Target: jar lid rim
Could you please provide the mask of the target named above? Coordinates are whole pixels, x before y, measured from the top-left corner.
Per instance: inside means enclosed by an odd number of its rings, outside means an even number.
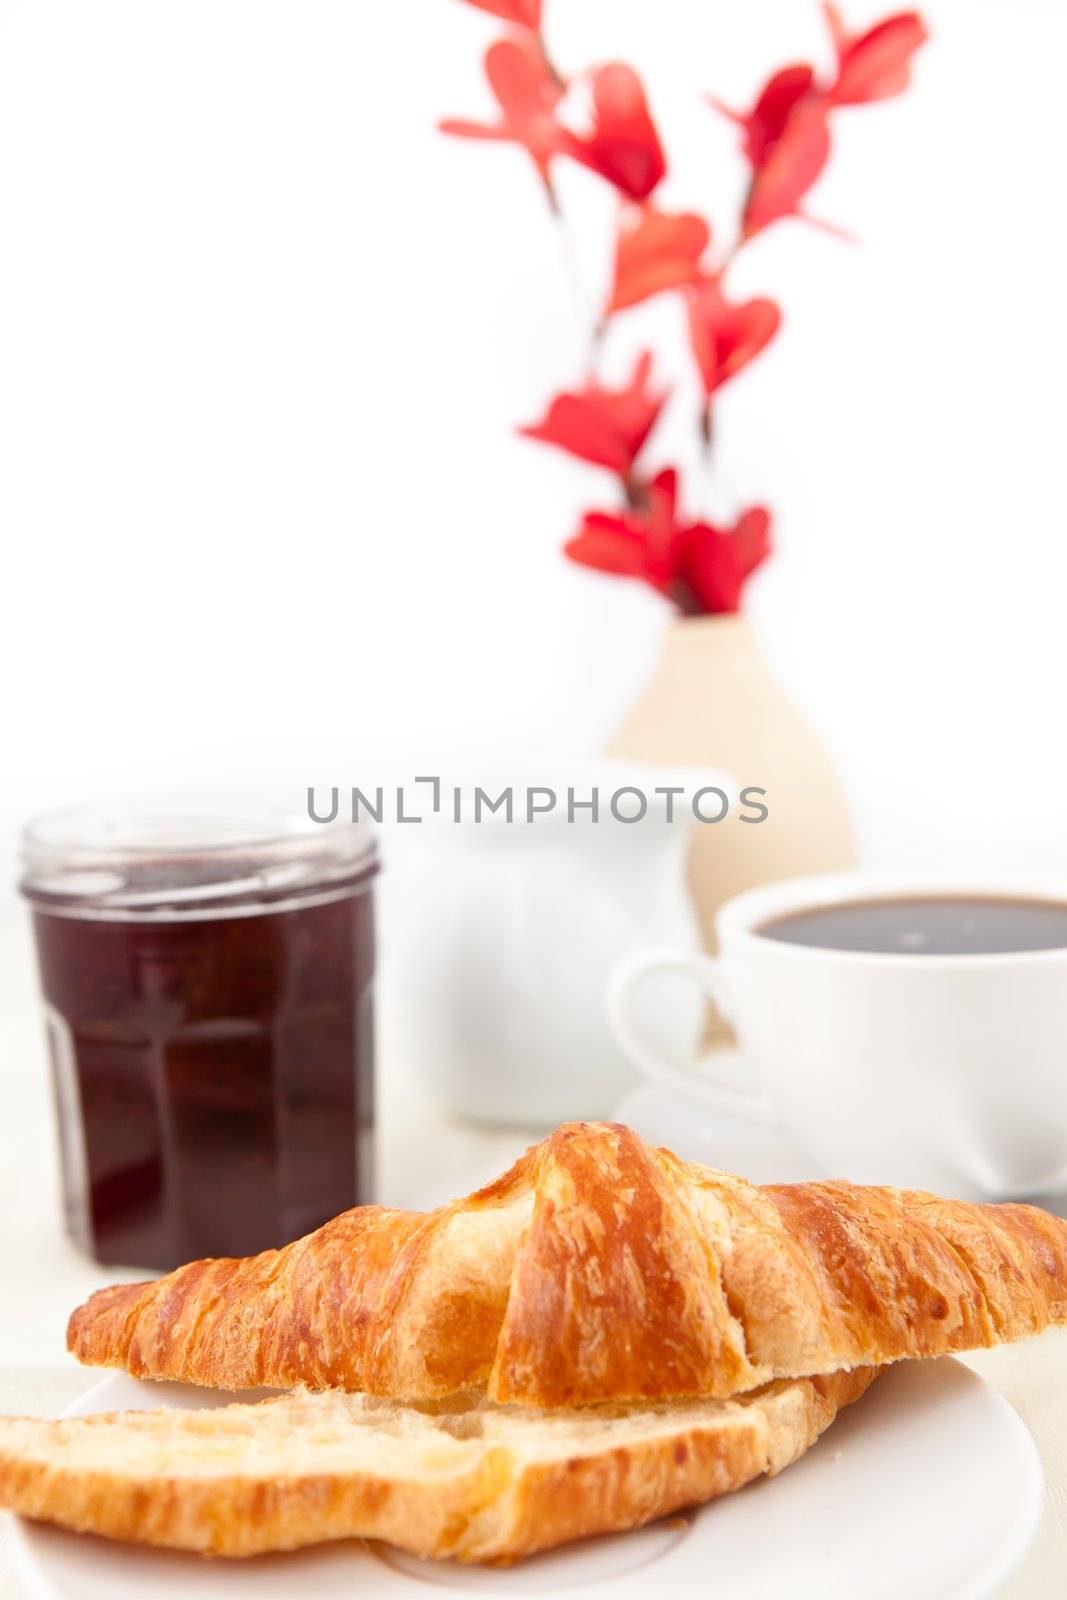
[[[309,892],[366,875],[376,867],[378,851],[375,833],[366,822],[318,822],[287,799],[202,797],[73,808],[40,816],[25,825],[22,835],[20,891],[32,901],[88,907],[172,907],[178,915],[207,903],[248,901]]]

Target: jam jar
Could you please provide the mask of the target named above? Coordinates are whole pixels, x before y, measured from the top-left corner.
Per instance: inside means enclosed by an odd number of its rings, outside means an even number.
[[[163,1270],[198,1257],[243,1255],[282,1245],[372,1195],[374,914],[375,839],[365,826],[327,825],[262,805],[252,812],[208,808],[67,814],[32,823],[24,832],[22,891],[31,904],[59,1129],[66,1225],[77,1244],[101,1262]]]

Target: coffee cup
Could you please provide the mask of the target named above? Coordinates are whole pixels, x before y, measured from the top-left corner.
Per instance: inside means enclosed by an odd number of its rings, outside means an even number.
[[[650,1079],[682,1095],[709,1114],[785,1132],[827,1172],[859,1182],[895,1184],[976,1199],[1025,1197],[1067,1189],[1067,886],[1021,875],[897,874],[853,872],[790,880],[747,891],[722,905],[716,921],[718,956],[660,949],[639,952],[620,965],[609,984],[608,1015],[615,1037],[632,1064]],[[752,1082],[747,1091],[716,1082],[714,1056],[697,1074],[653,1049],[641,1034],[636,991],[655,975],[687,974],[733,1027]]]

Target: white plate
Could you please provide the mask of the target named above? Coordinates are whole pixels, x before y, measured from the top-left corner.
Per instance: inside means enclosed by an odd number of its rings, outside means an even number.
[[[949,1360],[901,1365],[887,1373],[859,1403],[848,1409],[805,1458],[774,1480],[764,1480],[683,1518],[538,1557],[509,1570],[474,1569],[423,1561],[357,1542],[232,1563],[125,1546],[36,1524],[20,1524],[11,1543],[13,1554],[32,1595],[43,1600],[254,1600],[403,1600],[426,1596],[427,1584],[470,1597],[582,1592],[582,1597],[700,1596],[713,1600],[891,1600],[977,1600],[992,1595],[1025,1552],[1036,1528],[1043,1490],[1040,1463],[1031,1436],[1005,1401],[970,1370]],[[114,1374],[69,1408],[70,1416],[123,1408],[200,1407],[223,1403],[223,1397],[183,1386],[147,1384]]]

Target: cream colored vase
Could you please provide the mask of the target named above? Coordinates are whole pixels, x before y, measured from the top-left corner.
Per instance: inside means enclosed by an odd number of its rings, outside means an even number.
[[[740,891],[783,878],[847,868],[855,865],[855,848],[843,787],[820,740],[767,669],[747,620],[735,615],[678,619],[669,626],[655,675],[607,747],[608,757],[681,767],[709,766],[732,773],[740,785],[765,788],[768,817],[757,824],[742,822],[736,808],[721,822],[694,828],[686,873],[704,947],[715,953],[714,918],[720,905]],[[709,1023],[708,1042],[729,1032],[717,1018]]]

